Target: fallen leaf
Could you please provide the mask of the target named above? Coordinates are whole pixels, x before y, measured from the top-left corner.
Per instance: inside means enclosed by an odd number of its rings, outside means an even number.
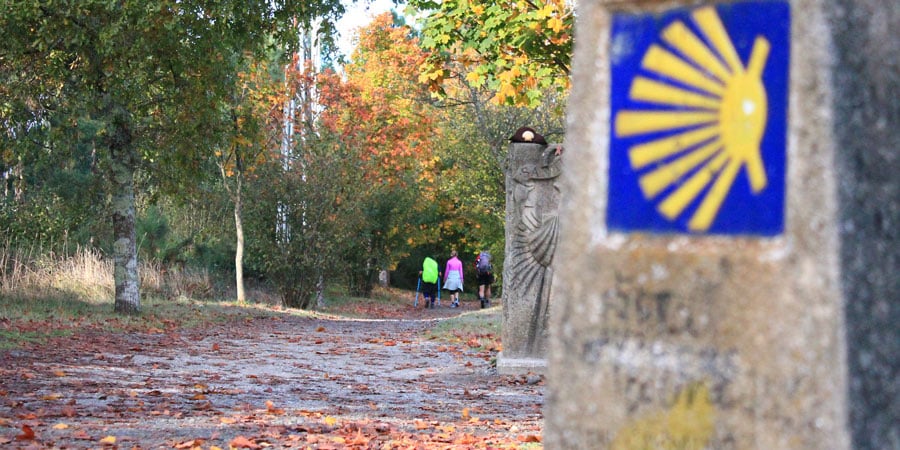
[[[368,444],[371,439],[370,439],[362,435],[362,429],[358,429],[355,436],[352,441],[348,442],[347,441],[347,445],[364,445]]]
[[[218,343],[214,343],[212,346],[212,351],[219,351],[220,349],[220,347]]]
[[[518,436],[518,441],[525,443],[537,443],[542,442],[542,438],[540,436],[532,435],[522,435]]]
[[[102,444],[115,444],[116,442],[116,437],[114,436],[107,436],[98,441]]]
[[[236,436],[229,444],[230,447],[240,448],[259,449],[260,447],[259,445],[251,441],[243,436]]]
[[[337,421],[337,419],[333,417],[329,416],[328,416],[324,418],[324,423],[328,426],[332,427],[336,425]]]
[[[63,396],[62,395],[57,393],[52,393],[54,394],[49,394],[42,397],[42,400],[49,401],[54,401],[59,399]]]
[[[66,375],[66,373],[65,372],[61,370],[58,370],[53,372],[54,376],[59,377],[65,377]]]
[[[58,423],[52,426],[53,430],[54,429],[60,430],[69,428],[69,425],[64,423]]]
[[[469,415],[470,411],[468,407],[465,408],[464,407],[461,413],[461,416],[464,420],[469,418]]]
[[[415,423],[415,427],[417,430],[421,430],[429,428],[428,424],[422,420],[416,418]]]
[[[92,440],[94,439],[83,430],[79,430],[77,431],[76,431],[71,435],[73,439],[86,440]]]
[[[477,439],[473,435],[469,434],[464,434],[457,438],[453,443],[457,445],[471,445],[476,443]]]
[[[174,448],[179,449],[186,449],[199,448],[203,444],[204,440],[202,439],[194,439],[187,441],[183,442],[174,446]]]
[[[22,428],[22,434],[16,436],[16,440],[31,440],[35,439],[35,434],[33,430],[30,426],[26,425],[22,425],[21,430]]]
[[[286,410],[282,409],[276,408],[275,409],[274,404],[271,400],[267,400],[266,403],[266,407],[267,413],[274,414],[284,414]]]

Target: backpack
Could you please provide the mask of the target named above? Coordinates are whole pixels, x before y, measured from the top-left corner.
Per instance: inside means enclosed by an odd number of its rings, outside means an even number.
[[[476,259],[476,270],[478,274],[487,274],[492,272],[492,268],[491,257],[490,253],[483,251],[479,255]]]
[[[426,257],[423,262],[422,281],[429,283],[436,283],[438,278],[439,271],[437,262],[433,259],[429,257]]]

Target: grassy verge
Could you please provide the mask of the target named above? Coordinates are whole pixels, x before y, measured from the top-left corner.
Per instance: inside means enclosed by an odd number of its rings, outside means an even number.
[[[240,304],[219,300],[230,295],[217,289],[208,273],[192,271],[166,271],[151,265],[141,265],[141,314],[130,316],[114,313],[113,295],[112,264],[98,253],[88,250],[79,250],[76,254],[51,257],[36,257],[6,248],[0,249],[0,349],[6,349],[42,343],[51,338],[70,335],[78,331],[99,330],[106,332],[155,332],[206,326],[251,316],[286,314],[333,318],[405,318],[409,316],[411,302],[415,294],[406,290],[376,287],[371,298],[352,297],[336,285],[326,291],[326,306],[315,312],[283,309],[272,293],[257,289],[247,294],[259,303]],[[439,324],[432,332],[429,338],[451,343],[462,342],[474,347],[499,348],[499,307],[465,314]]]
[[[55,296],[28,297],[14,296],[0,296],[0,349],[14,348],[29,344],[40,344],[50,338],[70,335],[78,331],[97,330],[108,332],[157,332],[183,328],[199,327],[220,323],[240,317],[257,316],[277,313],[273,309],[255,305],[238,305],[234,303],[190,300],[184,298],[172,300],[149,296],[142,298],[142,313],[134,316],[128,316],[115,313],[112,301],[80,299],[63,294]]]
[[[450,343],[462,343],[478,350],[494,350],[499,351],[501,347],[501,309],[498,305],[494,307],[468,312],[442,321],[429,331],[427,338]]]

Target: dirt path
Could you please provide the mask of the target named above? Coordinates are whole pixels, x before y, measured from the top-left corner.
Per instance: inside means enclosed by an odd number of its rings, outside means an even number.
[[[464,343],[450,345],[427,339],[426,332],[445,316],[457,314],[458,310],[413,311],[416,320],[341,320],[288,315],[247,319],[202,330],[150,334],[80,334],[39,348],[0,353],[0,446],[7,448],[322,448],[538,448],[542,427],[543,384],[538,377],[499,377],[492,366],[496,351],[472,348]]]

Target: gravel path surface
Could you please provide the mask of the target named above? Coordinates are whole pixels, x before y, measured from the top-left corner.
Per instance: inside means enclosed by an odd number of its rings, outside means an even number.
[[[528,448],[537,448],[542,428],[543,383],[539,377],[498,377],[493,366],[496,350],[429,340],[426,332],[444,317],[458,313],[449,309],[432,313],[417,309],[415,320],[344,320],[288,315],[247,319],[200,330],[128,334],[82,333],[35,349],[0,352],[0,448],[346,448],[513,448],[517,442]]]

